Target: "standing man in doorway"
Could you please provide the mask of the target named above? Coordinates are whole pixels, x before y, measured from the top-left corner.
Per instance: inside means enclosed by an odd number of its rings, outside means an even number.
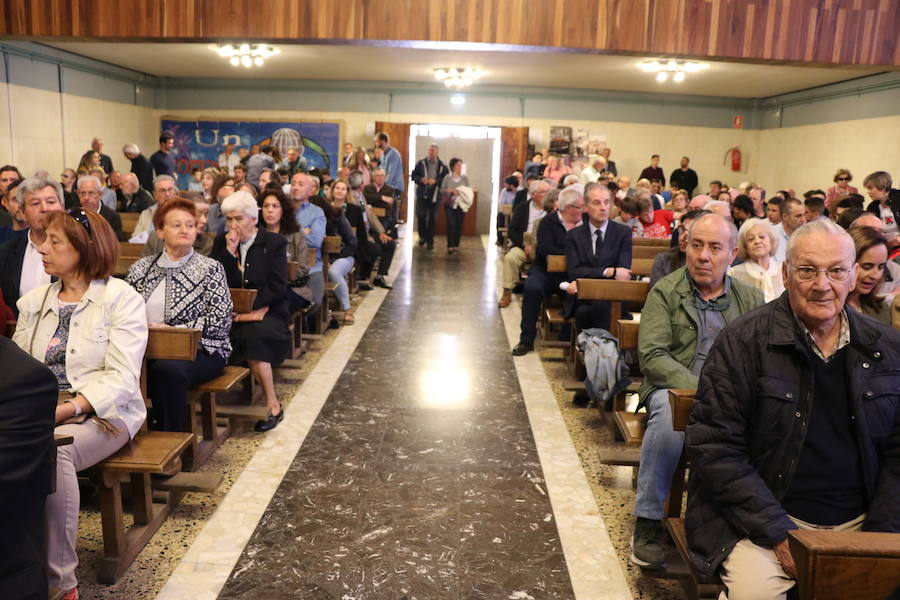
[[[433,250],[433,240],[438,203],[436,191],[449,171],[448,167],[438,157],[439,147],[435,142],[429,145],[427,156],[416,163],[411,177],[416,185],[416,218],[418,222],[419,239],[418,246],[426,245],[429,250]]]
[[[398,150],[390,145],[390,139],[387,133],[383,132],[378,132],[375,137],[375,144],[377,148],[381,149],[383,153],[382,166],[386,174],[386,183],[394,190],[395,196],[395,201],[392,208],[392,214],[395,222],[399,222],[400,218],[400,202],[396,200],[401,198],[404,190],[405,182],[405,176],[402,158]]]

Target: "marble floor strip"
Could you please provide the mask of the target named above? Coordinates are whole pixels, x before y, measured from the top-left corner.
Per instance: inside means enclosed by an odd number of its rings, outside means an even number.
[[[559,533],[562,548],[577,600],[630,600],[632,596],[605,524],[596,503],[587,479],[537,352],[531,352],[513,360],[524,399]],[[510,350],[519,342],[521,309],[520,295],[513,295],[513,303],[508,307],[500,310]],[[497,264],[495,284],[497,300],[502,292],[498,252],[487,236],[481,236],[489,264]]]
[[[464,238],[460,253],[448,255],[442,243],[433,252],[421,247],[397,279],[361,342],[345,367],[301,448],[293,457],[278,457],[291,463],[221,591],[219,599],[314,600],[574,600],[575,596],[526,410],[496,304],[493,262],[487,262],[479,238]],[[226,562],[215,545],[197,550],[209,554],[204,568],[213,569]],[[250,526],[234,514],[227,521],[235,530]],[[224,552],[238,544],[223,540]]]
[[[340,375],[387,295],[387,290],[376,288],[368,293],[355,312],[355,325],[342,328],[334,342],[302,385],[285,411],[285,420],[275,429],[270,431],[215,513],[201,532],[157,596],[157,600],[213,600],[218,597],[250,537],[256,528],[279,485],[331,392]],[[399,248],[388,279],[393,281],[409,258],[410,248],[408,242]]]

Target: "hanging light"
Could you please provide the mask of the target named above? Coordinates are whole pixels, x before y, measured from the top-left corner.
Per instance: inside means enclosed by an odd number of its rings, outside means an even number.
[[[637,67],[647,73],[656,73],[656,78],[658,82],[666,82],[671,74],[673,81],[678,83],[683,82],[686,78],[686,73],[695,73],[709,68],[709,64],[691,61],[679,62],[673,59],[669,59],[664,61],[655,60],[645,61],[638,63]]]
[[[233,44],[217,45],[214,44],[208,47],[224,58],[228,58],[230,64],[236,67],[242,65],[248,69],[254,66],[263,66],[266,59],[280,54],[282,52],[276,47],[265,44],[256,44],[242,43],[238,45]]]
[[[448,88],[460,89],[471,85],[484,74],[480,69],[467,67],[465,68],[452,67],[448,68],[434,68],[433,71],[435,79],[443,83]]]

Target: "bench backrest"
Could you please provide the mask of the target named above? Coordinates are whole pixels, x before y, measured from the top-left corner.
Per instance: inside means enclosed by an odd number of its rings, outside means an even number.
[[[125,242],[120,242],[119,245],[120,252],[120,256],[135,257],[140,258],[145,244],[136,244]]]
[[[141,213],[129,212],[119,212],[118,214],[121,220],[123,232],[127,234],[131,234],[135,228]]]
[[[633,274],[645,277],[651,274],[654,259],[648,259],[634,258],[632,261],[631,270]]]
[[[326,236],[323,241],[322,251],[326,254],[335,254],[340,252],[342,247],[342,241],[340,236]]]
[[[314,267],[316,262],[316,253],[317,249],[311,246],[308,250],[308,259],[309,267]]]
[[[567,271],[566,264],[566,255],[547,255],[546,259],[547,263],[547,271],[555,273],[564,273]]]
[[[257,295],[257,290],[253,289],[235,288],[230,288],[230,291],[234,307],[234,312],[239,313],[247,313],[253,311],[253,304]]]
[[[500,214],[506,215],[507,216],[511,216],[513,211],[513,205],[511,204],[504,204],[500,206]]]
[[[800,598],[804,600],[885,599],[900,585],[900,535],[891,533],[862,532],[812,531],[793,530],[788,532],[789,546],[797,567]]]
[[[622,302],[628,302],[637,303],[642,305],[645,301],[649,290],[649,283],[640,281],[620,281],[605,279],[577,279],[578,300],[605,300],[610,301],[610,323],[617,323],[622,317]]]
[[[296,261],[288,261],[288,281],[295,281],[299,275],[300,267],[301,263]]]
[[[151,326],[149,329],[148,342],[144,358],[151,359],[186,360],[191,362],[195,359],[201,335],[201,330],[176,327],[167,327]]]
[[[632,248],[632,259],[654,259],[660,253],[668,250],[670,248],[656,245],[634,245]]]
[[[374,215],[379,218],[382,218],[386,216],[386,209],[383,207],[376,206],[372,206],[370,205]]]
[[[638,345],[639,329],[640,322],[632,320],[617,320],[618,330],[617,336],[620,350],[637,349]]]
[[[116,266],[113,273],[117,277],[123,277],[127,275],[129,268],[141,257],[137,256],[124,256],[120,255],[117,260]]]
[[[671,243],[670,239],[668,238],[657,239],[653,238],[632,238],[632,242],[633,246],[662,246],[664,249],[669,247]]]

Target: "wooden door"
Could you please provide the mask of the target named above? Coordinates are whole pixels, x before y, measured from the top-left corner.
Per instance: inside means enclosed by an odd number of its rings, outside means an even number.
[[[377,121],[375,123],[376,134],[384,131],[389,137],[391,146],[398,150],[402,158],[403,170],[405,182],[404,187],[404,191],[401,197],[400,212],[400,220],[405,222],[407,213],[407,193],[411,185],[410,174],[411,176],[411,169],[409,159],[409,147],[410,123],[393,123]]]
[[[506,176],[514,171],[523,169],[527,156],[529,129],[528,127],[501,127],[501,163],[500,167],[501,185]]]

